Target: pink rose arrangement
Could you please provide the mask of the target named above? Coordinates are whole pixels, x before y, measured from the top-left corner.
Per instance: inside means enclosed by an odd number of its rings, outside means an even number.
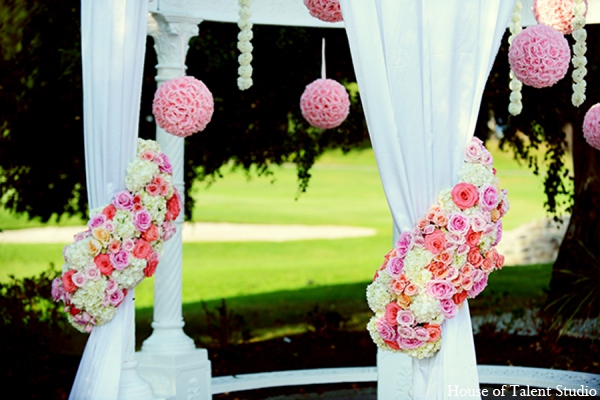
[[[564,34],[571,34],[573,31],[573,27],[572,23],[575,17],[573,9],[574,9],[574,0],[535,0],[533,4],[533,12],[536,20],[539,24],[543,24],[551,27]],[[586,15],[587,13],[587,7],[586,8]],[[587,0],[584,2],[587,4]]]
[[[172,166],[167,156],[162,152],[156,142],[139,139],[136,158],[127,167],[126,189],[116,194],[111,204],[92,211],[87,230],[76,235],[73,244],[66,246],[63,252],[64,261],[62,276],[52,280],[52,295],[55,301],[62,301],[70,323],[82,332],[91,332],[95,326],[101,325],[111,320],[128,291],[136,287],[144,278],[153,276],[159,261],[163,243],[174,235],[176,229],[173,222],[181,211],[181,198],[172,182]]]
[[[350,102],[348,93],[344,86],[334,80],[319,78],[306,86],[305,90],[301,96],[300,103],[302,115],[312,126],[322,129],[329,129],[334,128],[343,123],[349,114]]]
[[[600,103],[597,103],[590,108],[587,112],[584,118],[583,125],[583,131],[584,137],[589,145],[599,150],[600,150]]]
[[[343,20],[339,0],[304,0],[305,5],[309,11],[310,15],[325,22],[338,22]]]
[[[479,139],[473,138],[465,152],[465,160],[459,171],[460,182],[452,188],[441,190],[437,204],[430,207],[425,216],[417,221],[412,231],[402,232],[393,249],[386,255],[371,284],[367,287],[367,298],[369,306],[374,314],[367,326],[373,340],[382,349],[402,352],[419,359],[430,357],[441,348],[442,324],[444,320],[453,318],[467,298],[475,298],[487,285],[489,273],[503,267],[504,257],[494,249],[502,235],[501,219],[509,209],[507,192],[499,187],[491,155]]]
[[[515,36],[509,50],[509,62],[512,70],[518,80],[527,85],[537,88],[549,87],[553,85],[565,76],[569,66],[571,54],[568,42],[562,34],[556,30],[545,25],[535,25],[525,29]]]
[[[153,102],[152,111],[158,125],[167,132],[175,136],[182,137],[186,137],[200,131],[204,130],[211,119],[214,111],[214,102],[212,94],[205,84],[201,81],[191,76],[184,76],[169,80],[160,85],[155,94]]]

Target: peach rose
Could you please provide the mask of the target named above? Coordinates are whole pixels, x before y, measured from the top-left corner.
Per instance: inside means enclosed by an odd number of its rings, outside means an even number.
[[[113,270],[114,272],[114,268],[111,263],[109,255],[104,253],[98,255],[94,258],[94,262],[102,274],[107,276],[112,274]]]
[[[441,333],[442,334],[440,325],[434,324],[426,324],[424,327],[426,328],[429,334],[429,339],[426,341],[430,342],[434,342],[438,341],[441,337]]]
[[[425,248],[433,254],[437,254],[444,250],[446,245],[446,239],[444,234],[441,230],[437,229],[430,234],[425,236],[424,240],[425,242]]]
[[[152,253],[152,249],[150,244],[145,240],[143,239],[139,239],[135,244],[135,246],[132,253],[137,258],[141,259],[145,259]]]

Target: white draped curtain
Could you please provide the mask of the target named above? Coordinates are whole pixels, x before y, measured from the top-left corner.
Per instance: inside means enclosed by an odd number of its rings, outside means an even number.
[[[148,2],[143,0],[81,0],[81,29],[84,111],[84,129],[87,187],[90,210],[108,205],[115,194],[125,188],[126,167],[135,156],[138,133],[138,126],[146,35]],[[134,354],[134,308],[133,291],[130,291],[113,320],[106,324],[95,328],[88,340],[70,396],[71,399],[117,399],[122,366],[129,356]]]
[[[436,202],[439,190],[451,187],[458,182],[458,169],[462,163],[465,146],[473,135],[483,90],[514,5],[514,0],[341,0],[342,11],[367,122],[383,186],[393,218],[395,233],[413,229],[415,222]],[[469,311],[466,305],[455,318],[443,323],[443,349],[433,358],[413,362],[413,398],[431,400],[447,398],[449,385],[467,389],[479,388]],[[379,398],[392,398],[389,394],[379,393]]]

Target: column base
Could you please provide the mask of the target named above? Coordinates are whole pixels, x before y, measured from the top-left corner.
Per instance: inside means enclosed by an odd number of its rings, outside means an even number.
[[[408,355],[377,349],[377,369],[378,373],[377,392],[377,397],[382,400],[389,399],[413,399],[412,386],[412,360]]]
[[[144,380],[138,373],[136,369],[138,362],[134,360],[124,362],[123,364],[119,386],[118,400],[163,400],[154,396],[152,388],[148,381]]]
[[[161,397],[167,400],[208,400],[212,399],[211,390],[211,366],[206,349],[194,349],[184,354],[155,354],[143,349],[135,355],[139,363],[137,370],[140,376],[147,380],[152,387],[155,396]]]

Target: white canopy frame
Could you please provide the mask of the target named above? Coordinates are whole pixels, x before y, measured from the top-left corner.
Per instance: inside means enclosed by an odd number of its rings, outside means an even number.
[[[181,399],[209,399],[212,393],[220,393],[212,387],[210,363],[205,349],[196,349],[192,340],[184,334],[181,307],[181,263],[182,255],[181,226],[184,220],[181,215],[177,221],[178,233],[167,245],[155,278],[155,304],[153,334],[143,343],[142,351],[134,355],[138,362],[137,372],[152,385],[153,395],[158,398]],[[238,22],[238,0],[150,0],[148,7],[148,34],[153,36],[159,61],[156,79],[158,84],[183,74],[182,62],[185,58],[189,39],[198,34],[198,25],[205,20],[225,22]],[[301,0],[252,0],[252,23],[259,24],[317,27],[344,28],[344,23],[329,24],[319,21],[309,15]],[[184,193],[183,172],[183,139],[172,136],[157,128],[157,139],[163,150],[172,160],[174,172],[174,182],[180,193]],[[151,397],[143,383],[139,383],[134,368],[137,363],[125,354],[118,399],[147,399]],[[407,368],[396,368],[394,373],[386,374],[380,368],[376,375],[381,387],[391,388],[385,393],[379,393],[379,398],[404,398],[410,385],[410,375],[402,374]],[[600,4],[591,2],[587,22],[600,22]],[[523,0],[523,25],[535,24],[533,17],[528,11],[533,0]],[[110,19],[110,13],[116,11],[103,9],[104,12],[94,11],[92,21],[104,23]],[[122,328],[128,332],[122,346],[126,353],[132,350],[133,330],[131,326]],[[368,369],[364,380],[352,374],[347,379],[370,381],[373,377],[373,369]],[[97,189],[105,191],[103,197],[110,197],[119,187],[111,186]],[[119,1],[102,0],[103,7],[111,7]],[[120,386],[113,380],[100,384]],[[132,324],[131,319],[125,316],[120,320],[131,321],[124,324]],[[137,111],[131,108],[131,112],[137,119]],[[117,59],[124,54],[113,54]],[[91,2],[82,0],[82,6]],[[388,384],[381,386],[381,382],[387,380]],[[331,380],[335,382],[349,380]],[[85,398],[103,398],[89,396]]]

